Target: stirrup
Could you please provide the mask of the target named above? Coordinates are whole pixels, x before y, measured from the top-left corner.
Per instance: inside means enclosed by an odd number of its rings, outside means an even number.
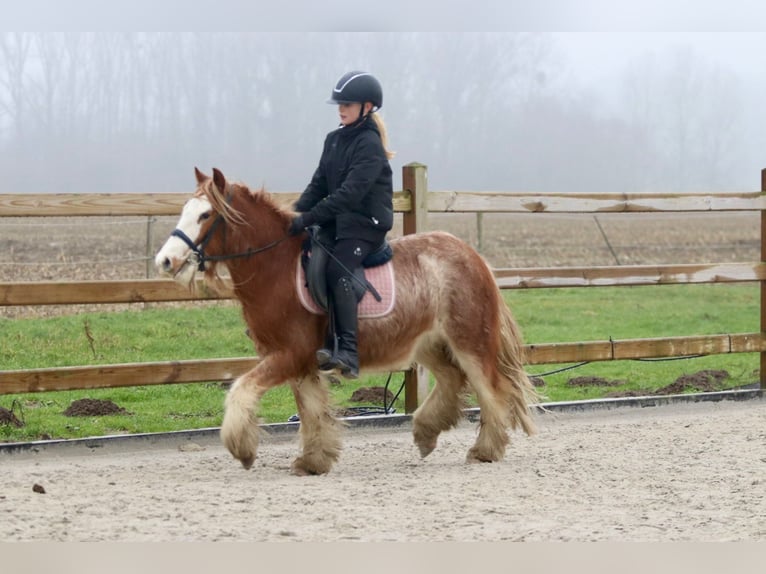
[[[334,376],[340,374],[338,367],[334,362],[328,362],[330,363],[325,363],[319,366],[319,373],[326,376]]]
[[[347,379],[358,379],[359,375],[359,371],[358,367],[352,366],[341,360],[337,356],[333,358],[333,362],[336,368],[340,370],[341,376]]]
[[[347,379],[351,380],[355,380],[359,378],[359,373],[358,369],[353,368],[343,365],[346,367],[341,369],[341,376]]]
[[[339,360],[337,356],[333,356],[327,361],[319,365],[319,372],[324,375],[337,374],[339,373],[343,378],[354,380],[359,378],[359,369],[351,366],[344,362]]]

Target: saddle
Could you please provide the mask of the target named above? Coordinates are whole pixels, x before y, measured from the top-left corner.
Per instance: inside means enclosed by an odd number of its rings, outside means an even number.
[[[335,241],[318,226],[313,226],[308,229],[308,239],[304,242],[298,270],[299,293],[303,304],[309,311],[327,313],[329,309],[327,287],[325,272]],[[360,316],[379,316],[388,312],[393,306],[393,267],[391,263],[393,251],[388,241],[384,240],[379,247],[372,251],[362,262],[362,267],[354,270],[352,284],[358,302],[362,301],[368,291],[374,300],[370,309],[363,309],[360,305]],[[305,300],[306,290],[311,299],[311,302]],[[383,291],[383,296],[379,291]]]

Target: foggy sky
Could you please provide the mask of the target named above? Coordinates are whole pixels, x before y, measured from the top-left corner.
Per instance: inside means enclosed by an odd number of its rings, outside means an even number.
[[[549,0],[440,0],[437,10],[433,3],[414,0],[388,0],[383,4],[367,4],[351,9],[346,0],[326,0],[314,3],[292,0],[277,2],[230,0],[89,0],[27,0],[23,2],[6,2],[3,6],[3,22],[6,28],[21,30],[57,31],[82,29],[120,31],[136,28],[149,31],[213,30],[277,32],[296,31],[350,32],[355,31],[380,32],[459,32],[476,31],[541,33],[553,31],[594,33],[667,32],[764,32],[766,7],[761,0]]]
[[[8,93],[15,87],[7,59],[0,58],[0,166],[5,174],[0,192],[115,191],[159,192],[192,190],[192,167],[219,167],[232,177],[275,190],[302,191],[317,164],[324,135],[338,125],[335,108],[324,104],[337,77],[348,69],[367,69],[381,78],[386,96],[382,112],[390,131],[396,187],[400,187],[400,165],[413,161],[427,163],[431,189],[590,191],[756,190],[760,182],[760,169],[766,166],[766,120],[761,102],[766,33],[594,32],[495,34],[385,32],[381,33],[265,34],[181,36],[178,32],[151,36],[153,42],[169,49],[136,63],[120,47],[77,56],[88,62],[91,79],[72,89],[63,72],[47,83],[48,97],[42,97],[42,59],[32,58],[27,64],[21,92],[24,124],[16,131]],[[123,114],[114,127],[83,128],[97,109],[71,111],[105,86],[92,66],[121,76],[104,96],[119,102],[107,110]],[[124,118],[127,104],[153,122],[150,129],[135,116]],[[148,105],[138,101],[143,89],[155,91]],[[182,111],[153,109],[176,102]],[[135,75],[123,76],[126,65],[138,66]],[[67,89],[78,90],[72,104],[65,98]],[[131,34],[126,34],[127,45],[140,45]],[[175,55],[174,47],[184,41],[186,46]]]
[[[739,169],[749,172],[740,178],[732,174],[731,181],[749,189],[759,188],[759,171],[766,166],[766,106],[762,105],[766,89],[766,32],[707,32],[634,32],[558,33],[552,34],[560,50],[566,54],[571,82],[579,89],[584,90],[615,114],[620,114],[624,100],[624,86],[621,81],[630,66],[642,60],[662,61],[685,50],[690,51],[701,64],[731,74],[731,82],[737,84],[736,89],[741,104],[739,134],[736,144],[736,155],[743,157]],[[715,27],[722,28],[734,18],[731,14],[722,16],[716,10],[715,17],[723,17]],[[766,7],[762,4],[757,10],[761,17],[766,16]],[[729,6],[742,20],[748,12],[735,12],[735,6]]]

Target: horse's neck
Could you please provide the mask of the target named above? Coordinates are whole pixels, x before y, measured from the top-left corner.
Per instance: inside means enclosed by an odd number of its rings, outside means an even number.
[[[288,240],[279,242],[283,237],[269,234],[247,234],[242,236],[233,248],[239,253],[245,253],[249,250],[256,251],[265,247],[265,250],[228,261],[227,265],[237,297],[244,304],[258,304],[261,308],[269,306],[271,302],[288,291],[294,279],[294,269],[299,253],[294,242]],[[280,242],[272,247],[267,246]]]

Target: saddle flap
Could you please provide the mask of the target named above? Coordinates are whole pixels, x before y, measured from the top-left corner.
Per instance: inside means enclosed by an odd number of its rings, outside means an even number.
[[[329,308],[328,291],[326,281],[326,267],[330,256],[328,251],[332,249],[333,239],[329,236],[318,226],[314,226],[310,230],[308,239],[304,242],[301,257],[301,261],[306,277],[306,286],[311,296],[319,307],[326,312]],[[361,301],[368,289],[377,301],[381,302],[381,296],[372,284],[367,282],[365,269],[377,267],[390,261],[394,252],[386,239],[362,261],[362,267],[354,270],[356,280],[352,282],[357,301]]]
[[[325,275],[325,270],[329,257],[327,253],[324,249],[304,249],[301,259],[305,274],[306,287],[314,301],[323,311],[327,312],[329,308]]]
[[[329,256],[322,248],[313,250],[309,253],[305,254],[304,267],[307,288],[310,294],[319,307],[325,311],[329,310],[328,293],[325,270]],[[357,302],[361,301],[367,289],[363,286],[367,279],[363,268],[354,269],[354,274],[359,280],[352,283]]]
[[[359,307],[359,318],[370,318],[383,317],[392,311],[395,303],[395,285],[393,264],[390,260],[388,263],[363,271],[366,278],[380,295],[380,301],[371,293],[363,291]],[[296,266],[296,286],[300,302],[304,308],[314,314],[327,314],[327,307],[321,307],[318,298],[324,297],[325,305],[327,301],[327,288],[324,274],[319,272],[315,269],[311,269],[307,260],[305,267],[302,256]],[[307,272],[314,276],[313,285],[318,288],[313,292],[309,289],[310,284],[307,278]]]

